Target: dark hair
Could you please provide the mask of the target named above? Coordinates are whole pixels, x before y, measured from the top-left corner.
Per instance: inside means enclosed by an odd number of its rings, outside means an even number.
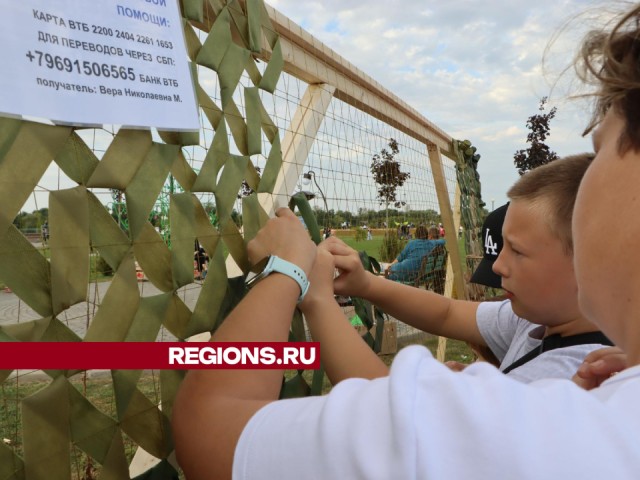
[[[415,234],[415,238],[418,239],[427,239],[428,237],[428,233],[426,227],[423,225],[418,225],[420,226],[416,227]]]
[[[625,118],[625,128],[618,142],[619,153],[624,154],[628,149],[640,150],[640,81],[640,5],[636,3],[631,10],[625,13],[609,32],[604,30],[590,32],[583,42],[576,64],[576,70],[579,76],[585,83],[596,85],[596,90],[593,94],[596,98],[594,113],[585,133],[589,133],[602,119],[608,110],[613,107],[617,113]]]
[[[571,228],[573,209],[577,193],[581,180],[594,157],[590,152],[559,159],[529,171],[518,180],[507,193],[508,197],[512,200],[525,200],[535,205],[545,209],[545,216],[548,220],[552,232],[561,240],[566,251],[571,253],[573,246]]]

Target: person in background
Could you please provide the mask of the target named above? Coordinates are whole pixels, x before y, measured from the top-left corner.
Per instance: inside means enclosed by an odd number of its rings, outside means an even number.
[[[197,275],[200,279],[204,280],[206,276],[208,269],[208,265],[209,257],[206,253],[205,249],[199,243],[197,239],[195,239],[194,262],[195,268],[198,273]]]
[[[427,230],[426,226],[420,225],[416,228],[415,235],[415,239],[409,241],[397,258],[393,260],[386,269],[385,274],[388,279],[401,282],[410,283],[414,281],[420,272],[420,268],[424,257],[428,255],[437,245],[444,245],[446,241],[438,238],[438,229],[435,227],[431,227]]]

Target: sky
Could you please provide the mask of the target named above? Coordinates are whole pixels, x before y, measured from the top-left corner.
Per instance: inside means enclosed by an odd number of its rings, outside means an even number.
[[[390,90],[454,138],[471,140],[481,155],[479,166],[483,199],[489,209],[507,202],[506,192],[519,177],[512,160],[515,152],[528,147],[526,122],[528,117],[538,112],[540,98],[549,96],[548,109],[557,107],[556,117],[550,122],[551,133],[546,142],[560,157],[592,150],[591,138],[581,137],[591,113],[588,101],[571,99],[577,87],[573,70],[562,73],[572,62],[578,43],[590,25],[599,25],[609,14],[603,2],[579,0],[482,0],[400,0],[393,2],[378,0],[268,0],[269,4],[300,25],[314,36]]]

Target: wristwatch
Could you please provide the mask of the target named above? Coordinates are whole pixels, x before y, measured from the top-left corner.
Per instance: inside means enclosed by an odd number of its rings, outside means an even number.
[[[280,273],[290,277],[300,285],[301,293],[297,302],[300,303],[304,298],[309,288],[309,283],[304,271],[296,265],[280,258],[274,255],[272,255],[265,258],[252,267],[245,281],[245,285],[249,289],[256,285],[260,281],[269,275],[274,272]]]

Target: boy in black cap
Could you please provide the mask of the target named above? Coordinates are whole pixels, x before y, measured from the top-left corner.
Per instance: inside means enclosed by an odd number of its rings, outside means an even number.
[[[482,230],[483,252],[483,258],[471,278],[469,282],[485,285],[494,288],[501,288],[501,277],[493,271],[493,265],[503,248],[502,229],[509,203],[506,204],[496,209],[487,216],[483,224]]]
[[[338,239],[330,239],[324,242],[334,257],[335,266],[342,272],[333,282],[336,294],[362,297],[372,302],[397,319],[427,332],[464,341],[482,347],[488,347],[498,360],[502,371],[525,383],[544,378],[571,378],[587,354],[610,343],[581,313],[578,307],[577,287],[573,268],[571,226],[572,209],[580,181],[591,161],[592,156],[584,154],[555,161],[526,173],[508,192],[511,203],[487,219],[496,224],[485,230],[485,266],[474,279],[504,289],[506,301],[499,302],[478,302],[450,299],[429,291],[405,286],[368,273],[363,269],[356,252]],[[501,236],[499,227],[500,213],[504,214]],[[495,278],[491,279],[488,268],[491,261]]]

